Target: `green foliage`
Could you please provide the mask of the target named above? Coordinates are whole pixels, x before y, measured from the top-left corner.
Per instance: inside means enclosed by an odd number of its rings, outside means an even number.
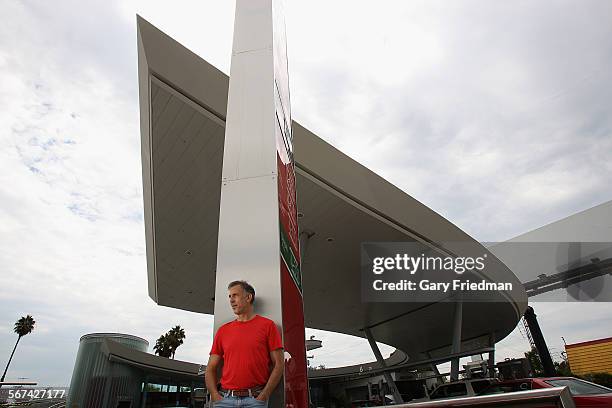
[[[9,367],[20,339],[24,336],[30,333],[34,330],[35,322],[32,316],[28,314],[26,317],[22,317],[15,323],[14,328],[14,333],[18,334],[18,338],[16,342],[12,352],[7,363],[5,370],[0,378],[0,382],[4,381]]]
[[[153,348],[156,354],[162,357],[166,357],[167,358],[171,357],[172,353],[172,351],[170,346],[170,342],[168,338],[168,334],[167,333],[163,335],[162,335],[157,339],[155,344]]]
[[[525,356],[528,360],[531,366],[532,370],[532,375],[535,377],[539,377],[544,376],[544,370],[537,349],[533,348],[532,347],[531,351],[525,353]],[[553,364],[557,375],[570,377],[575,376],[571,371],[569,366],[566,361],[554,361]]]
[[[35,321],[32,316],[28,314],[26,317],[22,317],[15,323],[14,327],[14,331],[20,338],[32,332],[34,328]]]
[[[599,373],[589,373],[580,377],[586,380],[612,389],[612,373],[601,372]]]
[[[178,347],[183,344],[185,337],[185,331],[178,325],[173,328],[167,333],[168,339],[169,344],[172,351],[172,358],[174,358],[175,353]]]
[[[177,325],[166,333],[158,338],[154,347],[155,353],[156,354],[163,357],[170,358],[170,357],[174,358],[174,356],[178,347],[183,344],[185,337],[185,333],[184,329]]]
[[[564,376],[569,377],[574,376],[570,369],[570,368],[566,361],[562,361],[560,362],[554,361],[554,366],[558,376]]]
[[[524,353],[525,357],[529,362],[532,370],[532,374],[534,377],[543,376],[544,372],[542,364],[538,353],[536,348],[532,347],[530,351]]]

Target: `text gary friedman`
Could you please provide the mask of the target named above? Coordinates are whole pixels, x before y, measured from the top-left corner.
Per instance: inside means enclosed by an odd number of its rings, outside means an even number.
[[[425,291],[441,291],[446,293],[451,289],[454,291],[512,291],[512,283],[504,282],[488,282],[484,280],[477,282],[472,282],[468,280],[463,281],[456,279],[451,282],[434,282],[424,279],[419,281],[415,281],[403,279],[397,282],[385,282],[382,280],[373,280],[373,289],[377,291],[414,291],[418,290]]]

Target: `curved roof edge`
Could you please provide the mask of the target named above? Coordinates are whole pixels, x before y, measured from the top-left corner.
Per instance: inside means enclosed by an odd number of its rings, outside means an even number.
[[[133,349],[116,342],[111,339],[104,338],[101,350],[112,361],[120,362],[146,370],[152,373],[163,374],[170,374],[191,377],[203,377],[203,374],[199,374],[204,366],[193,363],[162,357]]]
[[[85,340],[83,339],[101,338],[105,339],[120,338],[140,341],[146,343],[147,348],[149,344],[148,340],[138,336],[127,334],[122,333],[104,332],[96,332],[90,333],[81,336],[80,341]]]

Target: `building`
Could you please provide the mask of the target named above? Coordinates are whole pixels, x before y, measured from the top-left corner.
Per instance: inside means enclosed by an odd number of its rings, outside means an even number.
[[[115,333],[92,333],[81,337],[66,404],[70,408],[137,408],[152,408],[169,405],[174,406],[191,400],[191,394],[194,389],[204,387],[203,367],[196,364],[161,357],[147,353],[148,344],[146,340],[132,335]]]
[[[567,344],[565,348],[571,371],[577,375],[583,375],[593,373],[607,373],[612,374],[612,337],[571,344]]]

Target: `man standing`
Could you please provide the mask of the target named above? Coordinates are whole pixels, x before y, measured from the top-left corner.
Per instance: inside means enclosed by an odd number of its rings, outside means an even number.
[[[221,326],[215,335],[205,375],[206,385],[216,408],[253,407],[261,408],[267,406],[269,397],[282,377],[284,368],[284,356],[281,338],[274,322],[254,313],[253,303],[255,299],[255,289],[245,281],[233,281],[228,285],[229,303],[237,319]],[[223,365],[221,381],[221,390],[217,390],[217,369],[223,360]]]

